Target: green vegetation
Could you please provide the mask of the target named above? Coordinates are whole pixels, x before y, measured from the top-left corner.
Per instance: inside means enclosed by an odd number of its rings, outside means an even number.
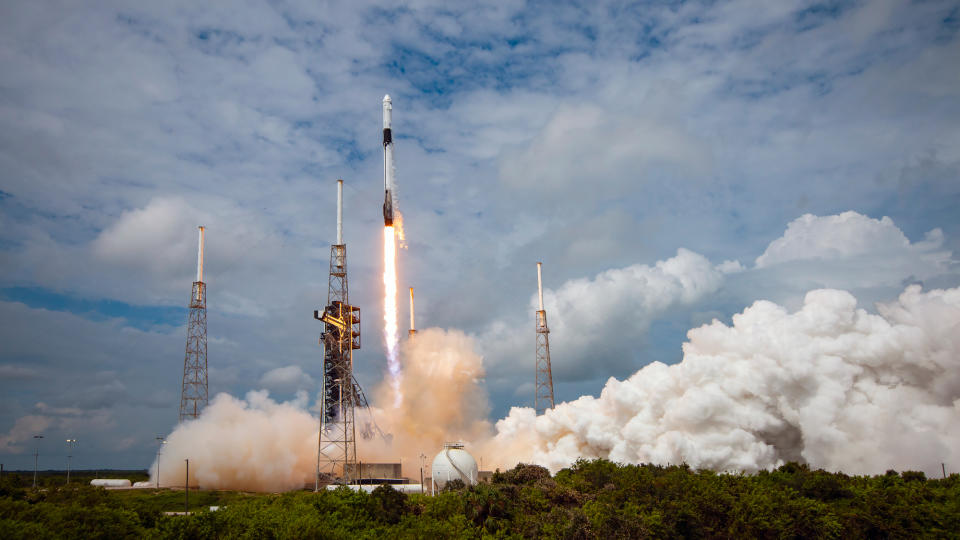
[[[816,471],[795,463],[754,475],[730,475],[692,470],[685,466],[622,466],[604,460],[582,461],[552,476],[542,467],[522,464],[509,471],[495,473],[491,484],[449,489],[435,496],[405,495],[383,485],[370,494],[357,493],[345,488],[321,493],[253,494],[207,491],[190,493],[191,516],[165,516],[164,511],[183,511],[183,491],[166,490],[106,490],[77,483],[65,488],[61,482],[34,491],[29,475],[5,475],[0,484],[0,538],[385,538],[507,538],[511,537],[590,538],[960,538],[960,475],[928,481],[922,473],[888,471],[884,476],[864,477]],[[218,512],[208,511],[210,505],[222,506]]]

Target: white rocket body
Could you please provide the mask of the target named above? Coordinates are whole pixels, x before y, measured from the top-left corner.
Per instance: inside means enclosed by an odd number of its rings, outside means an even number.
[[[393,222],[393,202],[394,172],[393,153],[392,132],[391,128],[392,120],[392,102],[389,95],[385,95],[382,102],[383,122],[384,171],[384,186],[385,196],[383,208],[384,220],[385,226],[392,226]]]

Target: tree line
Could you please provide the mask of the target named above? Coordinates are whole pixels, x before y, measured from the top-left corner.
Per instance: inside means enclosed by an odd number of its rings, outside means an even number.
[[[31,477],[7,474],[0,482],[0,538],[358,538],[960,538],[960,474],[943,479],[927,479],[922,472],[889,472],[874,476],[854,476],[817,470],[795,463],[755,474],[719,474],[686,466],[622,465],[603,460],[582,460],[553,476],[541,466],[521,464],[510,470],[495,473],[490,483],[468,487],[454,481],[436,496],[402,493],[383,485],[369,494],[341,488],[332,491],[266,494],[208,491],[190,493],[190,516],[166,516],[162,512],[183,510],[183,491],[164,490],[109,491],[87,485],[52,483],[33,490]]]

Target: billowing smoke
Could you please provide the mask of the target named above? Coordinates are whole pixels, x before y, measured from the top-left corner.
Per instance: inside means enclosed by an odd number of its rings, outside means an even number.
[[[399,406],[373,407],[373,415],[383,430],[393,434],[393,441],[388,445],[381,440],[360,443],[358,452],[363,460],[392,461],[402,458],[404,463],[416,463],[421,453],[431,457],[448,441],[480,441],[490,437],[492,426],[488,419],[489,409],[483,378],[485,374],[482,357],[477,353],[474,339],[459,331],[430,328],[420,331],[402,345],[401,355],[404,360],[404,375],[402,379],[403,402]],[[392,384],[385,381],[375,391],[375,403],[388,404],[392,402]]]
[[[165,486],[184,486],[186,459],[190,459],[190,485],[210,488],[264,491],[284,491],[302,487],[315,468],[319,420],[306,411],[306,394],[302,392],[294,402],[278,403],[270,399],[266,391],[254,391],[247,394],[244,401],[222,393],[214,398],[198,419],[181,423],[167,438],[159,458],[160,485]],[[156,460],[151,468],[151,482],[156,482],[157,466]]]
[[[817,290],[807,293],[803,307],[794,314],[771,302],[759,301],[734,317],[732,327],[717,322],[689,331],[682,362],[670,366],[655,361],[623,381],[610,378],[599,398],[585,396],[536,417],[530,408],[515,408],[496,425],[497,435],[485,447],[485,455],[498,451],[503,466],[519,461],[540,463],[556,471],[579,457],[601,457],[620,462],[686,463],[703,469],[749,471],[774,467],[788,460],[805,461],[817,467],[853,473],[878,473],[890,468],[938,472],[942,461],[956,464],[960,458],[960,289],[924,291],[912,285],[893,303],[878,306],[878,316],[857,308],[854,296],[840,290]]]
[[[473,339],[458,331],[426,329],[402,346],[405,369],[402,406],[392,407],[393,389],[388,379],[374,393],[374,417],[384,431],[394,435],[391,445],[380,439],[358,441],[360,458],[367,461],[403,461],[405,474],[415,477],[420,453],[431,457],[444,441],[461,440],[492,469],[532,461],[556,470],[579,458],[603,457],[620,462],[687,463],[695,467],[726,471],[755,471],[793,460],[848,473],[878,473],[890,468],[937,472],[940,462],[959,463],[960,455],[960,289],[924,291],[910,285],[895,302],[878,306],[878,315],[857,308],[855,297],[840,290],[817,290],[807,293],[803,307],[792,313],[774,303],[760,300],[734,317],[731,327],[717,321],[689,331],[682,361],[675,365],[649,364],[624,381],[611,378],[599,397],[583,396],[536,417],[530,408],[515,408],[492,429],[489,423],[483,364]],[[300,487],[314,477],[318,419],[306,412],[306,395],[291,403],[274,403],[262,392],[251,392],[244,401],[220,394],[197,420],[180,425],[170,436],[162,457],[161,484],[183,485],[183,460],[190,457],[192,482],[207,487],[280,491]],[[358,412],[358,427],[367,415]]]
[[[208,488],[277,491],[296,489],[312,483],[315,475],[319,419],[308,412],[307,395],[301,392],[293,402],[278,403],[270,399],[266,391],[249,392],[243,401],[221,393],[204,410],[200,418],[180,424],[168,438],[160,458],[160,484],[167,486],[184,486],[186,459],[190,459],[190,484]],[[406,474],[414,475],[414,463],[418,469],[420,453],[431,457],[449,440],[480,441],[490,437],[493,428],[487,418],[489,409],[483,383],[484,371],[481,357],[476,353],[473,339],[459,331],[431,328],[419,332],[401,346],[405,369],[401,390],[405,400],[394,408],[395,379],[388,377],[373,391],[372,418],[383,432],[392,435],[391,443],[377,436],[366,441],[358,436],[358,454],[362,461],[391,462],[402,461]],[[370,414],[358,410],[356,419],[358,434],[371,419]],[[157,462],[151,468],[151,482],[156,482]]]

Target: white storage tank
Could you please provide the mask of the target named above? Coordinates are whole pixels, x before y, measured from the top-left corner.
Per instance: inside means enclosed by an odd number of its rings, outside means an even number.
[[[473,456],[463,449],[464,445],[460,443],[445,443],[444,448],[434,459],[432,463],[432,480],[436,489],[440,489],[449,481],[459,479],[463,481],[466,486],[476,485],[478,473],[477,463]]]
[[[105,487],[117,488],[122,487],[131,487],[131,481],[127,479],[95,479],[90,481],[90,485],[94,486]]]

